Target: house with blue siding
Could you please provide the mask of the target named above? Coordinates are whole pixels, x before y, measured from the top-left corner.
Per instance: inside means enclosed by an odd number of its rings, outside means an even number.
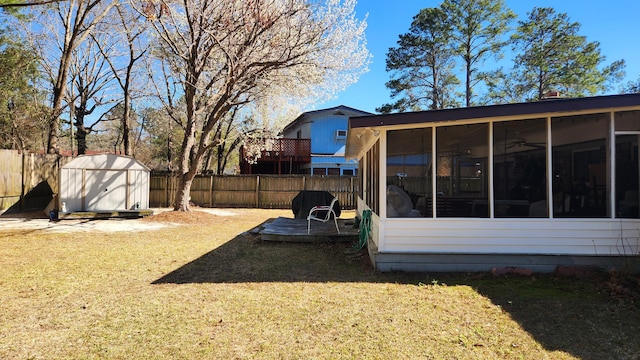
[[[358,162],[354,160],[345,160],[345,150],[348,126],[348,119],[366,115],[373,115],[370,113],[341,105],[336,107],[307,112],[303,113],[285,127],[282,132],[283,139],[310,139],[310,162],[300,167],[300,172],[315,175],[357,175]]]

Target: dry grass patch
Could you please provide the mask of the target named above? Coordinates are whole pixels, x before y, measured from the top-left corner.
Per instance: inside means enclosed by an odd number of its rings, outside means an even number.
[[[87,358],[139,359],[162,358],[204,359],[264,358],[287,359],[313,358],[430,359],[452,358],[467,359],[632,359],[640,357],[638,308],[629,299],[614,299],[599,291],[598,283],[588,280],[558,278],[551,276],[494,278],[483,274],[383,274],[374,272],[364,258],[346,257],[343,244],[298,244],[262,242],[248,231],[270,218],[291,215],[291,211],[230,209],[226,216],[195,212],[187,214],[163,213],[146,220],[184,224],[153,231],[57,233],[42,231],[0,231],[0,359],[65,359]]]

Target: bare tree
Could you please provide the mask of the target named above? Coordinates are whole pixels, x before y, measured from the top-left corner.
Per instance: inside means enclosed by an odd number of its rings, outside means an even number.
[[[163,169],[169,171],[175,170],[174,161],[174,155],[178,150],[173,139],[182,137],[181,128],[174,126],[175,122],[162,108],[154,108],[145,108],[140,111],[140,117],[145,125],[148,133],[153,135],[149,139],[147,146],[149,146],[149,157],[150,161],[145,164],[154,169]]]
[[[121,126],[124,151],[125,155],[133,155],[133,148],[131,138],[131,127],[130,120],[132,116],[133,101],[141,95],[135,88],[134,76],[141,60],[148,50],[148,44],[145,40],[146,26],[142,15],[127,4],[122,3],[115,8],[113,23],[98,27],[99,31],[109,34],[109,41],[105,42],[103,38],[98,39],[94,37],[94,41],[99,47],[113,74],[118,85],[122,91],[122,110]]]
[[[36,6],[41,5],[46,5],[55,3],[63,1],[64,0],[44,0],[40,1],[31,1],[19,2],[13,1],[9,2],[5,1],[0,1],[0,8],[5,9],[19,8]]]
[[[212,171],[213,164],[215,166],[215,173],[219,175],[223,174],[225,168],[231,152],[238,148],[241,141],[241,137],[237,128],[238,127],[239,117],[238,115],[240,108],[236,107],[224,118],[218,121],[216,125],[215,130],[212,136],[214,142],[219,145],[209,148],[205,154],[203,164],[203,172]]]
[[[47,147],[47,153],[59,153],[59,147],[58,143],[60,124],[60,116],[64,110],[63,100],[66,95],[70,67],[72,62],[72,52],[89,37],[96,25],[104,19],[113,7],[117,5],[119,1],[103,0],[69,0],[57,2],[50,6],[30,8],[32,14],[40,25],[32,27],[31,31],[39,34],[36,38],[38,42],[36,48],[41,50],[41,56],[44,60],[50,77],[51,85],[51,112],[49,118],[49,129]]]
[[[236,107],[254,101],[256,97],[265,92],[283,93],[285,88],[292,97],[313,94],[318,99],[335,93],[354,81],[365,69],[369,56],[364,44],[364,22],[354,18],[355,0],[329,0],[323,4],[297,0],[184,0],[171,6],[163,3],[153,12],[156,19],[153,23],[157,36],[159,48],[155,53],[169,63],[171,79],[166,90],[175,91],[171,84],[176,84],[183,95],[185,107],[184,132],[180,157],[180,181],[173,210],[189,211],[189,193],[194,176],[200,171],[204,155],[210,148],[218,145],[212,136],[218,122]],[[174,107],[166,106],[170,111]]]
[[[104,115],[94,119],[89,126],[85,123],[88,116],[92,115],[97,108],[107,105],[116,101],[116,94],[110,93],[109,88],[113,81],[114,77],[107,64],[106,59],[97,48],[97,42],[89,41],[77,47],[72,53],[72,61],[69,71],[69,84],[67,88],[67,98],[70,108],[70,125],[75,127],[75,139],[77,143],[78,154],[86,154],[87,148],[87,137],[94,129],[99,122],[105,120]]]

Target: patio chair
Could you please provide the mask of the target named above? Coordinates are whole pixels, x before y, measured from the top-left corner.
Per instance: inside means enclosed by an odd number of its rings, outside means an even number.
[[[324,223],[328,222],[331,218],[332,214],[337,231],[340,235],[340,231],[337,222],[337,217],[335,212],[333,208],[338,199],[334,197],[329,205],[313,206],[315,207],[311,208],[307,217],[308,225],[308,234],[310,234],[310,225],[312,220],[317,221]]]

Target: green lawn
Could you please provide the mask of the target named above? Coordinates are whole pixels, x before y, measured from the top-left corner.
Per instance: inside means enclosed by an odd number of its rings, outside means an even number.
[[[375,273],[365,259],[345,256],[345,244],[300,244],[261,242],[256,235],[243,233],[271,217],[290,216],[290,211],[232,209],[240,216],[219,216],[205,221],[151,231],[70,232],[60,233],[37,230],[0,230],[0,359],[152,359],[161,358],[196,359],[317,359],[640,359],[640,306],[632,296],[613,297],[606,289],[607,280],[560,278],[549,275],[494,277],[487,274]]]

